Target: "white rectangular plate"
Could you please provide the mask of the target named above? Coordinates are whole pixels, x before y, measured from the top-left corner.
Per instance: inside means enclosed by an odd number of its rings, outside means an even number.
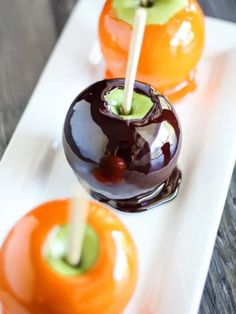
[[[139,214],[128,214],[116,212],[131,232],[138,248],[139,258],[139,277],[136,291],[125,312],[131,314],[151,313],[168,314],[192,314],[197,312],[226,196],[236,155],[236,94],[235,90],[236,74],[236,25],[211,19],[206,19],[207,34],[205,54],[199,67],[199,86],[197,91],[176,107],[183,127],[184,140],[179,165],[183,173],[183,180],[178,197],[173,201],[156,209]],[[64,157],[61,142],[63,122],[70,103],[81,90],[96,79],[103,78],[102,68],[89,64],[88,57],[96,39],[97,20],[104,0],[97,0],[95,5],[90,0],[81,0],[75,9],[46,67],[34,93],[0,164],[0,243],[19,217],[40,203],[50,199],[69,196],[75,178]]]

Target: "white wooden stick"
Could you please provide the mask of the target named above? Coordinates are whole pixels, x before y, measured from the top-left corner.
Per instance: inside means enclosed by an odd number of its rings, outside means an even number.
[[[133,91],[137,70],[143,40],[144,34],[147,15],[146,9],[140,7],[136,11],[131,41],[128,61],[126,74],[124,94],[124,105],[123,103],[124,114],[127,115],[130,113],[131,108]]]
[[[89,205],[87,194],[81,187],[77,187],[76,192],[74,196],[71,201],[70,215],[69,220],[70,225],[68,242],[67,249],[67,260],[69,264],[74,266],[79,264],[84,237],[85,230],[88,213]]]

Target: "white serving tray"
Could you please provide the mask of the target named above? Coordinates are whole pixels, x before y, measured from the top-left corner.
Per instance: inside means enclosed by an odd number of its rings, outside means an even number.
[[[205,53],[199,68],[199,86],[197,91],[176,107],[183,127],[183,146],[179,162],[183,175],[183,180],[178,197],[174,201],[153,210],[137,214],[129,214],[115,211],[131,232],[138,248],[139,258],[139,277],[136,291],[125,313],[130,314],[196,314],[198,309],[220,220],[222,213],[236,155],[236,25],[207,18],[206,23],[207,36]],[[91,0],[80,0],[73,13],[54,51],[0,164],[0,243],[18,218],[40,203],[50,199],[69,196],[75,178],[64,157],[61,142],[62,127],[66,112],[73,99],[82,89],[95,80],[102,78],[103,72],[100,66],[91,64],[88,59],[96,39],[98,17],[104,1],[97,0],[96,5]],[[93,49],[94,58],[99,57]]]

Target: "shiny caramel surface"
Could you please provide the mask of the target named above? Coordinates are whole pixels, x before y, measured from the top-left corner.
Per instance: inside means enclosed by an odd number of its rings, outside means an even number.
[[[189,0],[188,4],[184,9],[179,12],[164,25],[146,25],[144,38],[137,75],[136,79],[149,84],[153,86],[172,101],[177,100],[182,97],[187,93],[195,89],[194,70],[202,54],[204,43],[204,17],[201,9],[196,0]],[[107,68],[106,78],[125,77],[131,35],[132,27],[127,23],[117,18],[112,8],[112,1],[108,0],[105,5],[100,17],[99,26],[99,35],[101,48]]]
[[[47,263],[44,256],[44,249],[48,236],[52,229],[67,222],[69,202],[65,200],[51,202],[38,207],[20,220],[11,231],[5,241],[0,252],[0,299],[8,314],[64,314],[93,313],[116,314],[121,313],[132,295],[135,286],[137,273],[137,259],[135,246],[128,232],[124,226],[109,210],[102,206],[91,202],[88,222],[95,230],[99,238],[100,251],[98,259],[94,267],[88,271],[78,276],[63,276],[54,271]]]

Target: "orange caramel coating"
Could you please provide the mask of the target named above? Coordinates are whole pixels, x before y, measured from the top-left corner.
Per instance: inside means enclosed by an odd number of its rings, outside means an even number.
[[[131,237],[125,227],[111,211],[97,203],[91,202],[88,220],[88,224],[94,229],[98,236],[100,249],[98,259],[93,267],[85,273],[74,276],[63,276],[54,271],[45,260],[44,249],[48,235],[54,227],[67,224],[69,200],[62,200],[44,204],[32,211],[20,220],[11,231],[5,241],[0,252],[0,299],[7,314],[90,314],[94,313],[113,314],[122,313],[134,290],[137,274],[137,261],[136,250]]]
[[[194,73],[194,69],[198,62],[202,54],[204,45],[204,17],[201,8],[196,0],[189,0],[187,6],[173,17],[165,25],[146,25],[144,39],[136,79],[151,85],[155,87],[158,91],[168,97],[171,101],[175,101],[182,97],[187,93],[195,88]],[[112,0],[107,0],[100,17],[99,24],[99,32],[100,44],[107,68],[106,76],[109,78],[121,77],[125,77],[132,27],[127,23],[117,18],[112,8]]]

